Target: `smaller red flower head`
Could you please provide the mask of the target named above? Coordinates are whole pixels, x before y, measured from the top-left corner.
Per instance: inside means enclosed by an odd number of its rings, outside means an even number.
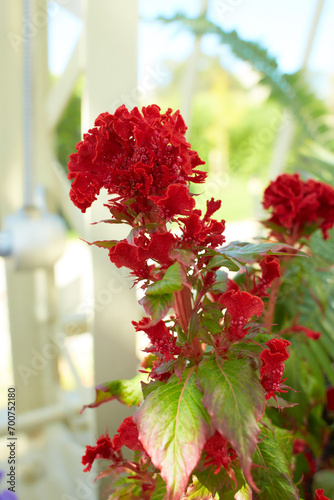
[[[248,332],[250,328],[243,328],[254,315],[258,317],[261,316],[264,305],[263,301],[258,297],[254,296],[247,292],[246,292],[232,289],[220,296],[219,301],[227,310],[230,317],[230,324],[228,330],[229,340],[233,342],[234,341],[241,340]]]
[[[281,389],[282,377],[284,370],[284,361],[290,356],[286,350],[290,343],[289,341],[279,338],[275,338],[268,341],[266,344],[269,348],[262,351],[260,358],[263,364],[260,370],[261,380],[262,385],[266,391],[266,400],[275,395],[275,392],[287,392]]]
[[[152,348],[148,348],[145,352],[157,352],[161,353],[164,357],[166,362],[170,361],[174,355],[180,354],[180,347],[176,346],[176,338],[171,335],[169,331],[164,322],[161,320],[153,326],[149,326],[151,321],[149,317],[145,317],[139,322],[131,322],[135,327],[136,331],[142,331],[146,333],[152,345]]]
[[[324,490],[322,489],[318,489],[315,491],[316,495],[315,500],[329,500],[329,498],[324,495]]]
[[[301,332],[305,334],[308,338],[315,340],[318,340],[321,336],[321,332],[319,331],[315,331],[309,328],[305,327],[301,325],[295,325],[290,329],[294,332],[298,332],[297,333]]]
[[[172,233],[167,232],[165,233],[152,233],[150,240],[145,236],[137,239],[133,244],[129,244],[126,238],[110,249],[109,254],[110,259],[118,268],[122,267],[126,267],[130,269],[141,279],[147,279],[149,276],[149,268],[147,262],[150,258],[163,266],[167,266],[171,265],[172,261],[169,257],[169,255],[174,246],[176,241]]]
[[[262,275],[256,284],[254,279],[254,285],[250,292],[251,293],[262,297],[267,295],[267,290],[270,286],[273,280],[281,276],[280,271],[280,263],[278,258],[274,256],[270,255],[266,255],[260,262],[260,266],[262,271]]]
[[[86,451],[82,459],[82,464],[86,466],[84,472],[90,471],[95,460],[96,459],[113,459],[115,455],[112,443],[107,432],[106,435],[101,435],[97,441],[96,446],[92,447],[90,446],[86,446]]]
[[[301,180],[298,174],[281,174],[276,180],[271,182],[264,192],[263,205],[265,209],[271,208],[272,214],[268,222],[284,228],[293,240],[289,243],[294,243],[303,235],[307,236],[317,228],[321,228],[324,238],[328,239],[328,230],[334,225],[334,189],[327,184],[311,180],[305,181]],[[280,238],[280,231],[273,229],[272,234]]]
[[[190,247],[193,245],[206,247],[210,246],[214,248],[225,243],[225,237],[223,233],[225,229],[225,220],[219,221],[211,218],[211,215],[219,209],[221,205],[221,200],[215,202],[213,198],[207,201],[207,209],[203,218],[201,218],[201,211],[197,209],[193,210],[191,214],[186,218],[182,220],[183,225],[182,229],[183,233],[183,246]]]
[[[127,417],[122,423],[112,441],[112,447],[116,452],[120,450],[122,446],[126,446],[128,448],[133,451],[138,451],[145,452],[145,451],[138,437],[138,430],[136,425],[133,421],[132,417]]]
[[[206,441],[204,448],[205,456],[205,462],[204,466],[207,467],[212,465],[216,466],[215,474],[218,474],[222,466],[223,467],[228,470],[232,461],[236,458],[236,454],[235,450],[228,445],[228,442],[217,430],[214,435]]]

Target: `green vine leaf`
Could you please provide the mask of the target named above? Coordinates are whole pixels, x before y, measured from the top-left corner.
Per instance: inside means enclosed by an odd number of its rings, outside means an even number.
[[[95,401],[93,403],[84,406],[81,412],[86,408],[96,408],[102,404],[116,399],[127,406],[139,406],[143,399],[141,382],[147,379],[147,374],[140,373],[130,380],[118,380],[101,384],[95,387],[96,393]]]
[[[187,487],[190,475],[199,461],[205,443],[212,433],[209,415],[203,406],[201,400],[203,395],[196,386],[196,377],[193,368],[184,370],[181,381],[174,375],[169,379],[168,383],[151,392],[133,418],[138,428],[139,438],[155,466],[161,470],[161,476],[167,484],[168,500],[180,500]]]
[[[255,448],[260,430],[257,422],[262,418],[265,408],[265,401],[264,392],[255,371],[247,360],[241,359],[225,361],[212,357],[200,363],[198,373],[198,383],[204,389],[203,405],[208,411],[214,426],[231,444],[236,452],[245,475],[246,479],[253,489],[257,490],[250,471],[252,464],[251,456]]]
[[[275,427],[270,428],[262,426],[259,442],[253,457],[254,463],[259,466],[254,468],[253,476],[260,490],[257,498],[260,500],[266,500],[269,498],[272,500],[280,500],[284,499],[299,500],[299,494],[297,488],[294,486],[290,464],[292,452],[292,436],[285,430]]]

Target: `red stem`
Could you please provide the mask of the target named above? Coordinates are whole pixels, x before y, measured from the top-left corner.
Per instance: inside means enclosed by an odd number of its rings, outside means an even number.
[[[184,333],[187,334],[190,318],[193,312],[191,297],[191,290],[187,287],[183,285],[182,289],[174,293],[174,306],[178,321]],[[198,354],[202,354],[202,347],[201,343],[197,337],[192,340],[191,344],[195,349]]]

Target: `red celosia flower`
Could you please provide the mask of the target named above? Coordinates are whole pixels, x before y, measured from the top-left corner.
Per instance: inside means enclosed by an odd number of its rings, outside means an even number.
[[[307,443],[302,439],[295,439],[293,442],[293,454],[298,454],[303,452],[307,446]]]
[[[310,329],[301,325],[295,325],[290,329],[294,332],[303,332],[309,338],[314,339],[312,340],[317,340],[320,338],[321,334],[321,332]]]
[[[179,110],[173,114],[171,108],[161,115],[159,106],[155,105],[142,108],[142,113],[136,108],[129,112],[123,104],[113,114],[103,113],[96,119],[95,125],[76,146],[77,152],[70,156],[68,178],[73,180],[70,196],[74,204],[84,212],[94,201],[102,188],[106,188],[110,195],[117,195],[119,201],[135,199],[135,202],[141,211],[147,211],[152,205],[151,196],[164,197],[167,189],[171,184],[186,185],[189,181],[200,183],[204,181],[206,172],[196,171],[196,167],[204,163],[185,140],[186,127]]]
[[[209,246],[214,248],[224,243],[225,239],[223,233],[225,229],[225,221],[219,222],[206,216],[201,220],[201,210],[195,209],[186,219],[182,219],[183,225],[182,229],[183,233],[183,246],[191,246],[195,245],[204,247]]]
[[[113,445],[107,432],[106,435],[102,435],[97,441],[96,446],[92,447],[90,446],[86,446],[86,450],[85,454],[82,458],[82,464],[86,466],[84,472],[90,471],[92,467],[93,463],[95,459],[111,459],[115,457]]]
[[[228,446],[228,442],[217,430],[214,435],[206,441],[204,448],[205,456],[205,462],[204,466],[207,467],[211,465],[215,465],[216,467],[215,474],[218,474],[221,468],[229,469],[231,463],[236,457],[236,453],[234,449]]]
[[[110,249],[109,254],[110,259],[118,268],[122,267],[126,267],[130,269],[140,278],[148,278],[149,274],[149,268],[147,262],[148,259],[153,259],[163,266],[169,266],[172,262],[169,255],[176,241],[174,236],[171,233],[168,232],[164,233],[152,233],[150,240],[145,236],[139,237],[136,239],[134,244],[129,244],[126,238]]]
[[[156,203],[162,210],[162,215],[167,219],[173,218],[172,217],[177,214],[182,215],[186,215],[190,214],[193,209],[195,205],[195,200],[189,196],[189,191],[187,186],[180,184],[173,184],[168,187],[165,196],[157,197],[159,196],[150,196],[150,199]]]
[[[290,344],[290,342],[284,339],[279,338],[275,338],[268,341],[266,344],[269,348],[262,351],[259,358],[262,360],[263,364],[260,370],[261,380],[262,385],[266,391],[266,400],[275,395],[275,392],[287,392],[281,389],[282,377],[284,370],[284,362],[289,356],[286,349]]]
[[[298,174],[281,174],[276,180],[271,182],[264,193],[263,204],[264,208],[273,210],[269,222],[285,228],[292,239],[289,243],[294,243],[303,235],[307,235],[317,228],[321,228],[324,238],[328,239],[328,230],[334,225],[334,190],[330,185],[312,180],[302,181]],[[278,237],[280,236],[278,230],[273,229],[272,234]]]
[[[271,255],[266,255],[260,262],[260,266],[262,271],[262,275],[256,284],[254,279],[254,285],[250,292],[255,295],[262,296],[267,296],[267,290],[270,286],[273,280],[281,276],[280,271],[280,262],[276,257]]]
[[[138,438],[138,430],[136,425],[133,421],[132,417],[127,417],[122,423],[112,441],[112,447],[116,452],[120,450],[122,446],[125,446],[133,451],[140,451],[145,452],[144,448]]]
[[[157,352],[161,353],[164,357],[166,362],[172,359],[174,355],[180,354],[180,347],[176,346],[176,338],[172,335],[170,333],[163,320],[161,320],[157,323],[150,327],[151,318],[145,317],[139,322],[132,322],[135,327],[136,331],[142,331],[146,333],[153,347],[146,350],[148,352]]]
[[[229,340],[234,341],[242,339],[248,332],[250,328],[244,328],[252,316],[256,315],[257,317],[261,316],[264,305],[263,301],[259,298],[243,291],[236,291],[233,289],[221,295],[219,302],[226,308],[230,318],[230,324],[228,330]]]
[[[221,200],[214,200],[214,198],[211,198],[211,200],[207,200],[206,205],[207,205],[207,209],[204,217],[204,221],[208,221],[215,212],[220,209],[221,205]]]
[[[316,497],[315,500],[330,500],[329,498],[324,495],[324,490],[322,489],[318,489],[314,492],[316,493]]]

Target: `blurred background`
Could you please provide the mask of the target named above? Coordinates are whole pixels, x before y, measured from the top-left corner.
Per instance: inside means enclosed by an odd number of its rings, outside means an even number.
[[[107,427],[112,436],[129,410],[114,402],[80,414],[81,407],[94,399],[94,384],[135,375],[141,348],[130,323],[142,314],[126,271],[113,268],[104,249],[90,248],[84,241],[124,237],[126,230],[91,224],[108,216],[101,202],[83,215],[71,203],[68,196],[70,184],[66,177],[68,157],[100,112],[113,111],[124,102],[129,108],[156,103],[163,109],[180,109],[188,126],[188,140],[205,162],[209,181],[198,189],[200,207],[210,197],[223,199],[219,215],[227,221],[226,240],[246,240],[260,233],[261,195],[269,180],[286,171],[311,175],[334,185],[334,57],[334,3],[330,0],[171,0],[98,0],[2,0],[0,22],[1,94],[0,279],[0,469],[7,471],[7,388],[15,385],[17,398],[17,492],[20,500],[94,499],[100,496],[92,475],[82,473],[81,457],[87,444],[92,444]]]

